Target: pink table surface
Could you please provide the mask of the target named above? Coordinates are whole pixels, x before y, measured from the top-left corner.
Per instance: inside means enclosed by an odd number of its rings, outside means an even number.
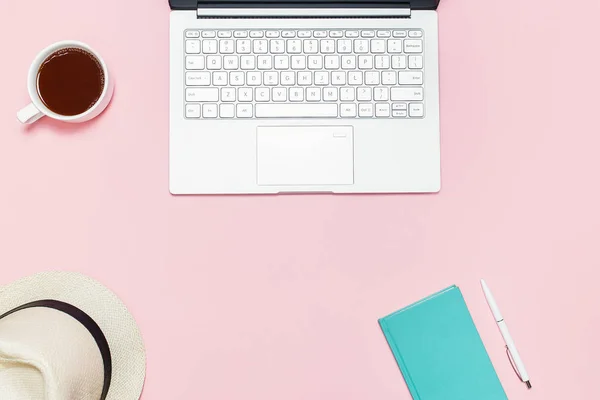
[[[598,179],[600,170],[599,75],[600,3],[596,0],[569,2],[554,0],[443,0],[440,9],[441,95],[443,188],[438,195],[314,195],[214,197],[172,197],[168,191],[168,39],[169,11],[167,0],[39,1],[0,1],[0,284],[46,269],[78,270],[99,279],[120,294],[140,323],[148,350],[148,371],[143,400],[188,399],[411,399],[376,319],[450,284],[459,284],[509,398],[534,400],[599,399],[598,379],[600,353],[599,238],[600,219]],[[70,126],[45,120],[26,130],[19,125],[14,113],[28,101],[25,82],[29,64],[39,50],[54,41],[71,38],[86,41],[101,52],[114,72],[117,87],[112,105],[102,117],[86,125]],[[528,392],[515,376],[479,286],[481,276],[487,279],[502,309],[530,373],[534,389]]]

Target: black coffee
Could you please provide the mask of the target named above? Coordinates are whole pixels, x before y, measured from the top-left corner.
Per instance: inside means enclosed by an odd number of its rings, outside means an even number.
[[[101,64],[93,54],[78,48],[66,48],[53,53],[42,63],[37,76],[37,88],[39,96],[46,107],[55,113],[66,116],[72,116],[80,114],[90,109],[100,98],[104,88],[105,78]]]

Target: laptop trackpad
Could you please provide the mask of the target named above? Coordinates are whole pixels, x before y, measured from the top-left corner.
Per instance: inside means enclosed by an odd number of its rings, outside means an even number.
[[[353,184],[353,126],[266,126],[257,128],[257,180],[259,185],[348,185]]]

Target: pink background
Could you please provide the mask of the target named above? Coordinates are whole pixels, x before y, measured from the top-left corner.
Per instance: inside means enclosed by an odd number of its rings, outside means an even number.
[[[188,399],[411,399],[377,323],[378,318],[453,283],[460,286],[510,400],[600,399],[598,381],[600,353],[599,239],[600,219],[598,177],[600,171],[599,76],[600,3],[596,0],[569,2],[554,0],[443,0],[439,10],[440,30],[443,189],[439,195],[331,196],[327,195],[174,197],[168,193],[168,41],[169,9],[166,0],[37,1],[1,0],[0,5],[0,284],[46,269],[64,269],[85,272],[113,288],[131,308],[144,333],[148,354],[148,373],[143,400]],[[40,48],[62,39],[81,39],[101,51],[118,81],[112,105],[102,117],[86,125],[70,126],[45,120],[26,130],[16,121],[15,112],[27,103],[26,76],[29,64]],[[515,376],[478,284],[484,276],[495,294],[530,373],[534,389],[528,392]]]

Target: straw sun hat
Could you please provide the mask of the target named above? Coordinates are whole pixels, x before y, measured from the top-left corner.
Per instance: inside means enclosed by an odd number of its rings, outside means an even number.
[[[49,272],[31,276],[4,286],[0,286],[0,400],[139,400],[145,379],[146,361],[144,345],[140,332],[132,316],[116,295],[97,282],[80,274],[68,272]]]

